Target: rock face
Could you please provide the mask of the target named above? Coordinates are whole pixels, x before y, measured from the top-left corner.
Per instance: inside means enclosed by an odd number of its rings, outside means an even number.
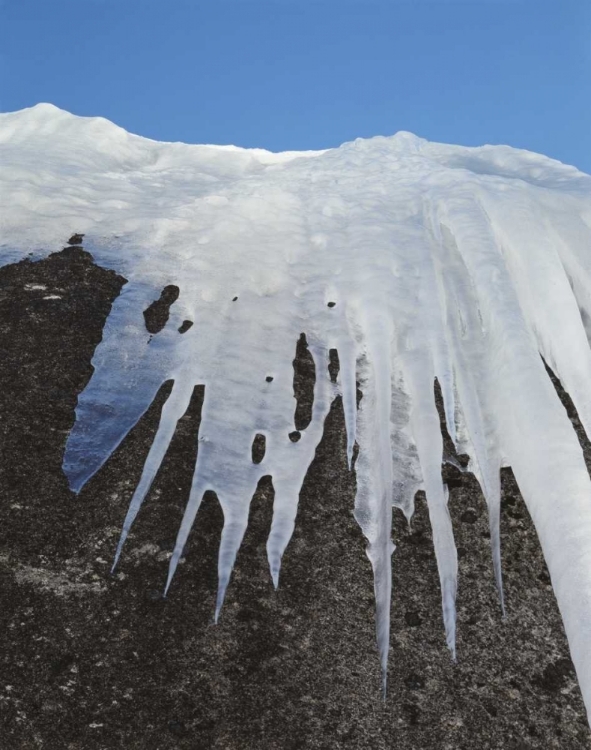
[[[91,359],[111,306],[125,280],[97,266],[78,244],[37,263],[26,261],[0,269],[0,488],[0,746],[12,750],[43,748],[75,750],[198,750],[289,750],[316,748],[443,750],[554,748],[577,750],[589,747],[589,729],[552,590],[533,527],[510,470],[503,470],[502,536],[508,620],[502,622],[492,574],[485,504],[474,478],[449,466],[444,467],[460,561],[458,663],[453,664],[445,647],[437,572],[424,498],[419,497],[411,531],[396,513],[389,695],[383,704],[374,635],[372,575],[361,534],[352,516],[356,477],[348,472],[342,405],[335,400],[302,492],[295,533],[285,555],[279,591],[272,589],[264,550],[274,499],[271,479],[262,480],[251,506],[250,521],[218,626],[212,624],[216,590],[216,560],[222,516],[215,494],[206,497],[167,601],[161,598],[169,558],[191,481],[204,389],[197,387],[114,576],[108,575],[121,525],[171,384],[164,385],[150,409],[111,459],[77,497],[70,492],[61,468],[64,444],[73,422],[76,399],[92,372]],[[299,394],[308,393],[312,373],[302,344],[294,368]],[[581,428],[567,396],[561,395],[582,440]]]

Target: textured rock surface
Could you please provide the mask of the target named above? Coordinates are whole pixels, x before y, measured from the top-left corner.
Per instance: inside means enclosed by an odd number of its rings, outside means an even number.
[[[347,471],[342,406],[337,399],[325,424],[325,434],[303,488],[295,533],[286,553],[279,592],[270,585],[265,550],[273,500],[272,482],[262,481],[251,507],[250,521],[218,627],[212,624],[216,587],[216,559],[222,516],[215,495],[205,500],[167,601],[160,596],[193,470],[203,390],[198,387],[127,545],[116,576],[108,574],[124,514],[155,431],[167,387],[105,467],[77,497],[70,492],[60,467],[65,440],[73,422],[76,398],[92,373],[90,361],[111,305],[124,280],[98,267],[81,248],[71,248],[39,262],[24,262],[0,269],[0,488],[0,747],[14,749],[43,748],[77,750],[141,749],[292,750],[299,748],[390,748],[447,750],[553,748],[588,749],[590,735],[561,623],[535,533],[509,469],[503,472],[502,538],[508,619],[502,623],[491,568],[485,504],[473,477],[445,467],[460,561],[458,663],[453,665],[445,647],[437,573],[424,499],[419,498],[411,532],[400,514],[395,515],[394,589],[388,701],[381,702],[379,668],[374,638],[372,577],[360,532],[352,516],[355,480]],[[312,375],[303,361],[298,378]],[[566,402],[581,436],[576,414]],[[310,392],[300,381],[299,394]]]

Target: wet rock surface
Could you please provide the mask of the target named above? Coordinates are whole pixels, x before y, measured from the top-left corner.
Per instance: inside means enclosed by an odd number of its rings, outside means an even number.
[[[508,620],[502,621],[492,572],[486,508],[475,478],[446,463],[443,472],[450,485],[450,505],[459,554],[458,662],[453,664],[445,647],[436,564],[424,496],[419,493],[413,528],[396,512],[389,694],[382,702],[373,617],[373,585],[363,539],[352,515],[356,479],[348,471],[342,404],[337,398],[326,421],[324,436],[303,487],[295,533],[285,555],[279,591],[271,586],[265,552],[273,501],[272,481],[264,477],[251,504],[250,520],[218,626],[213,625],[221,510],[214,493],[207,493],[167,600],[161,597],[169,559],[188,493],[195,461],[203,388],[198,386],[112,577],[109,571],[123,519],[171,384],[164,384],[151,408],[110,460],[77,497],[70,491],[60,466],[66,439],[73,422],[76,399],[92,372],[91,359],[109,310],[125,280],[95,265],[82,248],[72,248],[35,263],[26,261],[0,269],[0,488],[0,748],[55,750],[292,750],[308,748],[443,750],[554,748],[577,750],[589,747],[591,737],[546,567],[529,516],[510,470],[503,470],[502,539]],[[296,367],[296,379],[315,377],[306,361]],[[587,460],[591,453],[578,425]]]

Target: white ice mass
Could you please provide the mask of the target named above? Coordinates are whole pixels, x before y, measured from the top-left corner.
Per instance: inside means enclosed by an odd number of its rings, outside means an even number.
[[[385,675],[389,636],[393,505],[411,517],[416,490],[426,491],[439,570],[447,644],[454,652],[457,560],[446,490],[441,478],[442,440],[433,393],[435,377],[442,388],[448,429],[460,454],[467,452],[490,509],[492,556],[502,598],[499,534],[500,467],[511,466],[536,527],[551,576],[587,708],[591,711],[591,484],[577,437],[546,373],[541,354],[573,400],[589,438],[591,428],[591,176],[540,155],[503,146],[468,148],[432,143],[407,133],[356,141],[326,151],[278,153],[229,147],[157,142],[133,135],[101,118],[81,118],[44,104],[0,117],[0,247],[3,263],[60,249],[70,232],[81,232],[97,261],[122,273],[129,281],[114,306],[93,360],[94,374],[78,402],[76,423],[67,442],[64,468],[76,492],[99,469],[148,407],[164,380],[175,380],[125,522],[117,557],[197,383],[206,386],[198,454],[190,497],[170,565],[168,588],[204,493],[209,488],[218,494],[225,520],[219,556],[218,615],[247,522],[250,501],[261,475],[272,475],[275,492],[274,515],[267,546],[271,577],[278,584],[282,556],[294,528],[300,488],[323,432],[323,423],[334,397],[342,395],[347,428],[349,460],[358,442],[356,517],[368,541],[367,553],[374,569],[378,644]],[[293,354],[301,332],[305,333],[317,369],[312,420],[295,444],[287,437],[294,429]],[[169,283],[181,289],[167,325],[149,343],[142,312]],[[267,437],[263,462],[252,463],[251,448],[256,433]],[[335,385],[327,371],[329,349],[337,349],[341,368]],[[185,334],[177,331],[184,319],[195,323]],[[364,394],[357,412],[356,380]]]

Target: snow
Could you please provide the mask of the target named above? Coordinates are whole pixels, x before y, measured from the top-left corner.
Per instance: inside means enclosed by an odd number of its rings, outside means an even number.
[[[542,543],[587,708],[591,711],[591,484],[577,437],[545,371],[541,354],[572,397],[588,436],[591,431],[591,177],[543,156],[502,146],[467,148],[428,142],[409,133],[356,141],[325,151],[280,154],[234,147],[155,142],[129,133],[102,118],[80,118],[46,104],[0,116],[0,230],[2,263],[59,249],[71,232],[85,233],[85,249],[130,280],[113,307],[93,359],[94,375],[77,403],[77,420],[69,438],[63,467],[75,492],[98,470],[146,410],[164,380],[175,381],[128,512],[117,553],[118,558],[196,384],[206,385],[197,460],[190,496],[170,564],[168,590],[205,490],[217,492],[225,518],[219,557],[218,618],[248,517],[249,503],[260,477],[271,473],[275,489],[274,515],[267,548],[272,581],[278,586],[282,556],[293,532],[300,488],[323,432],[323,423],[334,397],[343,396],[349,462],[358,441],[356,517],[368,541],[367,553],[374,570],[378,643],[385,682],[389,639],[393,505],[412,518],[415,491],[426,490],[440,577],[446,641],[455,656],[457,557],[441,469],[443,446],[432,389],[436,377],[443,392],[448,430],[461,454],[467,452],[490,509],[492,561],[503,607],[499,527],[500,467],[511,465]],[[293,356],[300,333],[305,332],[316,367],[313,419],[296,444],[287,437],[294,429]],[[168,283],[181,288],[166,327],[150,339],[141,313]],[[251,462],[251,445],[257,433],[266,437],[266,454],[259,464]],[[337,349],[341,366],[336,385],[329,381],[329,349]],[[195,324],[181,336],[177,330],[185,319]],[[356,379],[365,395],[356,409]]]

